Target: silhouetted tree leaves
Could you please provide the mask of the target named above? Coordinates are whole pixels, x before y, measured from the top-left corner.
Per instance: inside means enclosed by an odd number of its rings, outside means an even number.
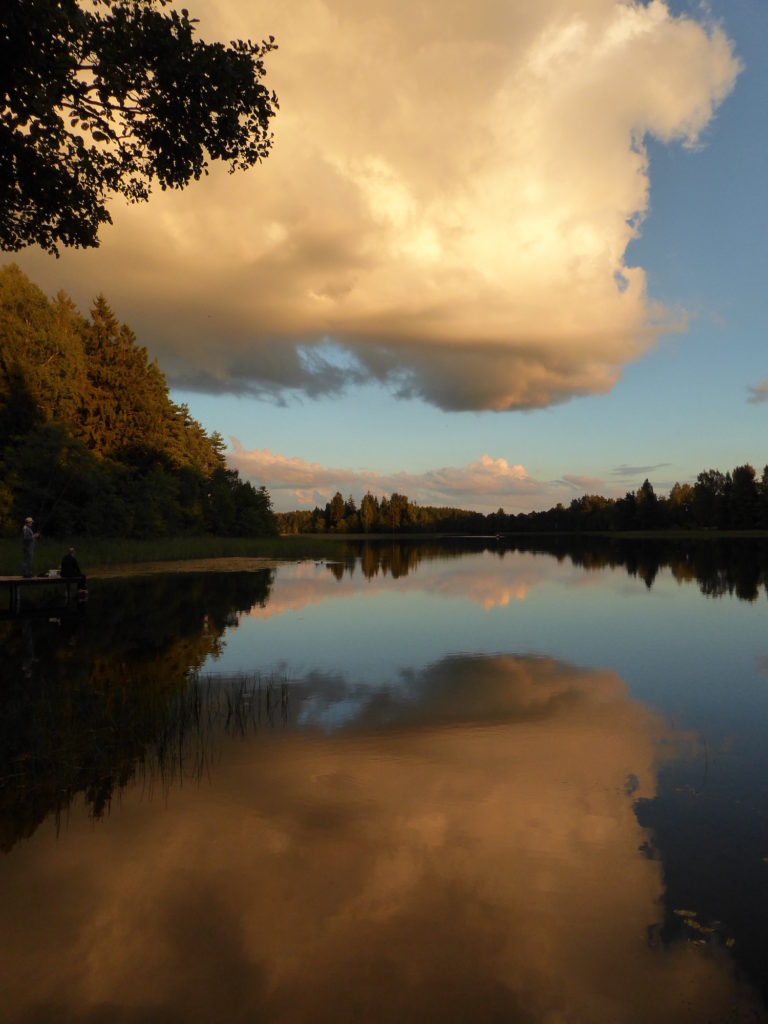
[[[164,0],[5,0],[0,7],[0,227],[0,248],[13,251],[34,243],[55,254],[60,246],[97,246],[100,225],[111,222],[107,201],[116,192],[132,202],[146,200],[155,181],[163,188],[182,188],[206,172],[209,159],[224,161],[232,171],[248,168],[266,157],[272,144],[270,122],[278,106],[277,97],[264,86],[264,58],[275,46],[273,38],[257,43],[235,39],[229,46],[195,39],[195,21],[186,10],[171,10]]]

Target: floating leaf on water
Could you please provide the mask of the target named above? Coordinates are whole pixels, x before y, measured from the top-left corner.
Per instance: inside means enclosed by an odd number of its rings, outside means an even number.
[[[629,773],[626,778],[624,789],[625,795],[632,795],[639,787],[639,780],[637,775],[633,773]]]
[[[735,945],[735,939],[732,937],[728,937],[730,938],[727,938],[725,943],[726,947],[731,948]]]
[[[674,909],[673,912],[676,915],[685,918],[696,918],[696,912],[686,909]]]

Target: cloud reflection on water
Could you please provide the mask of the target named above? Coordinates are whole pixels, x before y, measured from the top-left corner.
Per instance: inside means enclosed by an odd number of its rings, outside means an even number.
[[[396,585],[400,594],[428,592],[439,597],[466,599],[488,611],[498,607],[507,607],[512,601],[524,601],[534,588],[555,580],[571,587],[587,587],[591,579],[575,566],[566,571],[554,561],[527,554],[501,557],[486,553],[480,558],[459,558],[447,565],[443,563],[433,574],[429,563],[421,563],[416,570],[389,579],[386,571],[376,572],[376,588],[356,563],[348,565],[306,562],[295,567],[283,567],[277,575],[268,602],[250,609],[248,616],[255,619],[268,619],[334,598],[349,599],[379,593],[382,586]]]
[[[652,945],[648,930],[663,917],[661,863],[642,854],[651,837],[632,811],[635,798],[654,796],[657,765],[674,740],[660,716],[633,700],[615,672],[581,670],[545,658],[449,657],[411,675],[407,691],[370,691],[356,718],[331,735],[311,729],[261,733],[248,743],[225,736],[208,782],[172,789],[164,802],[131,790],[98,828],[75,811],[58,844],[43,829],[5,859],[0,898],[0,942],[6,951],[3,1001],[10,1021],[393,1021],[684,1021],[748,1019],[749,996],[735,982],[725,950],[709,947]],[[296,684],[293,715],[310,699],[329,706],[355,692],[339,677]]]

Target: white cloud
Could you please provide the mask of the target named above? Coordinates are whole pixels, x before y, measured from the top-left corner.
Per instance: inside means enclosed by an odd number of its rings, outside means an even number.
[[[508,513],[549,507],[561,500],[568,502],[573,494],[573,487],[562,481],[541,481],[530,476],[523,466],[484,454],[478,460],[463,466],[449,466],[418,473],[401,472],[386,474],[371,470],[324,466],[295,457],[287,457],[266,449],[245,450],[233,436],[227,462],[244,477],[259,485],[266,483],[278,509],[285,510],[326,504],[337,490],[346,495],[350,493],[358,500],[368,490],[379,496],[397,491],[422,505],[454,506],[490,512],[502,505]]]
[[[202,37],[275,34],[281,49],[269,58],[269,82],[281,96],[274,154],[253,173],[231,177],[219,169],[183,194],[158,193],[146,207],[114,208],[115,227],[105,230],[100,253],[66,253],[59,262],[29,253],[21,261],[50,291],[65,286],[82,302],[102,289],[175,381],[209,390],[329,392],[368,377],[447,409],[527,408],[610,389],[624,363],[639,356],[671,322],[669,314],[648,304],[643,269],[626,265],[625,253],[648,207],[646,135],[694,146],[734,82],[740,67],[721,29],[672,14],[660,0],[645,4],[598,0],[544,0],[537,4],[481,0],[471,10],[457,0],[421,4],[397,0],[374,9],[348,0],[298,0],[276,7],[261,0],[217,0],[200,12]],[[330,338],[349,352],[346,364],[306,355]]]

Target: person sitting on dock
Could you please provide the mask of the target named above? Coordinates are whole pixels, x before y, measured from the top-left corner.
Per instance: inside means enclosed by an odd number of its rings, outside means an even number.
[[[33,559],[36,539],[39,537],[39,533],[33,530],[33,521],[32,517],[27,517],[24,524],[22,532],[22,551],[23,555],[22,574],[25,578],[30,578],[34,575],[33,564]]]
[[[86,583],[86,578],[82,572],[75,556],[75,548],[70,546],[67,553],[63,557],[61,563],[60,572],[61,578],[79,578],[78,585],[78,590],[81,595],[87,592]]]

